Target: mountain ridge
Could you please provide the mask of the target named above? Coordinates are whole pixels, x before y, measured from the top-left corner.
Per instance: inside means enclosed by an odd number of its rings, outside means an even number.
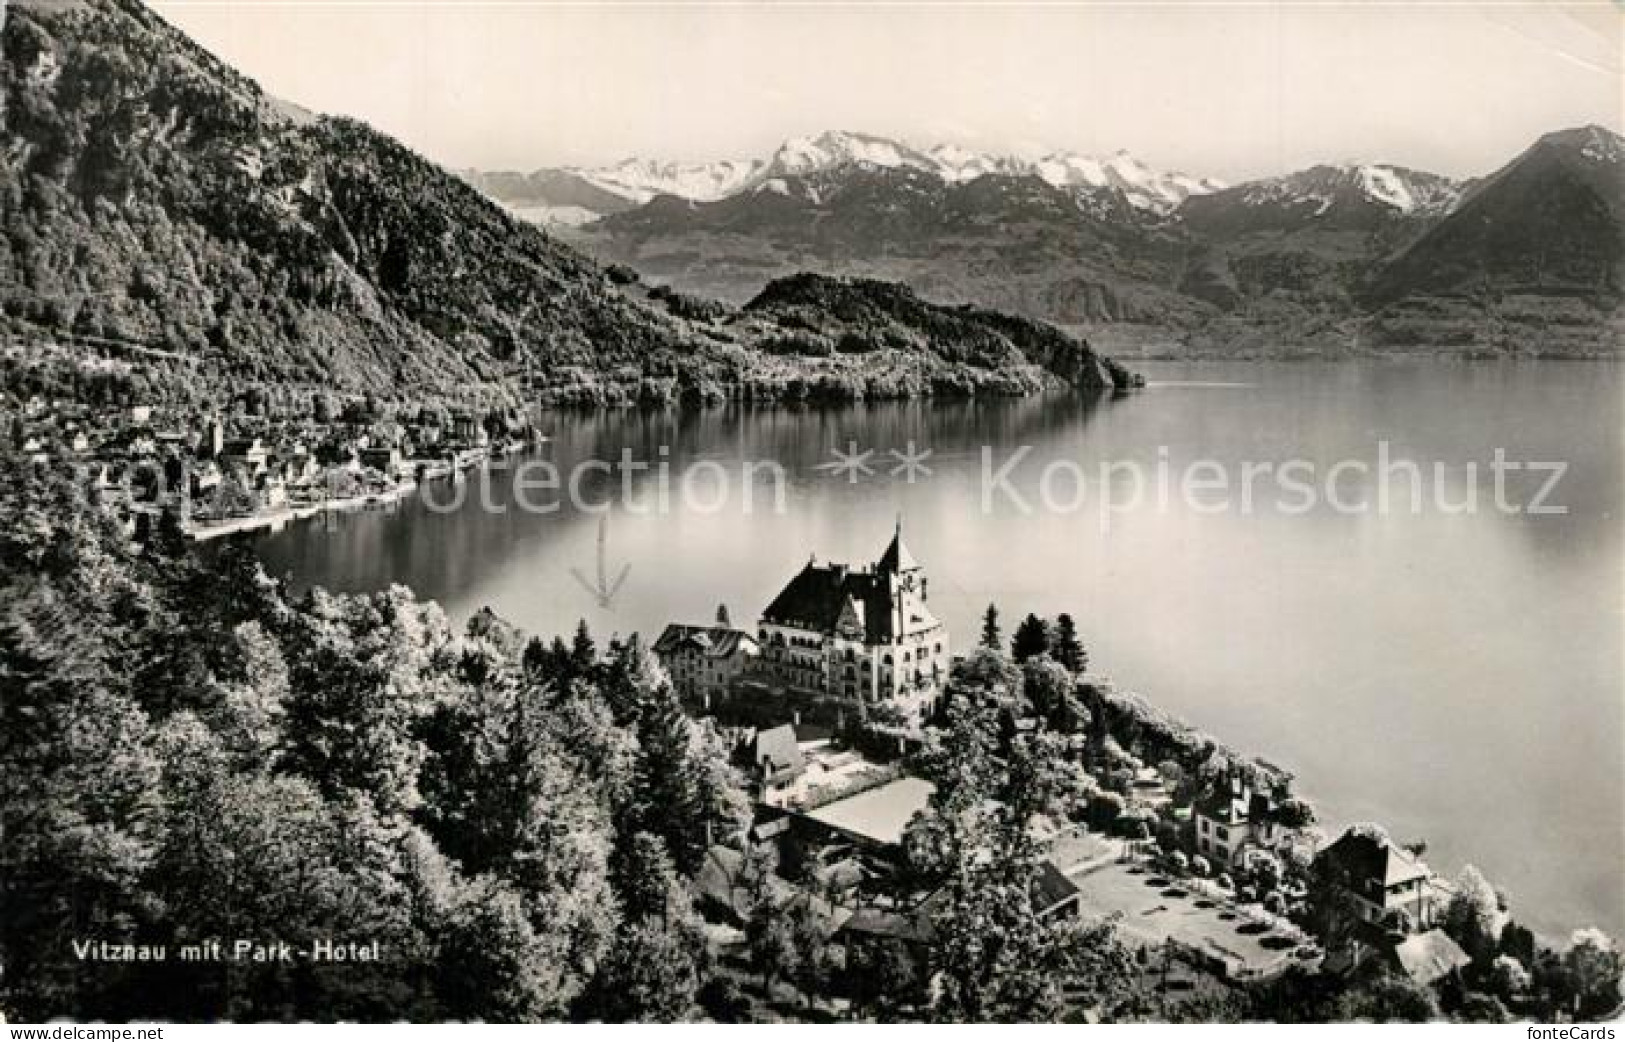
[[[1450,231],[1459,210],[1477,203],[1502,174],[1459,180],[1390,163],[1334,162],[1229,186],[1206,184],[1171,208],[1149,205],[1112,181],[1093,175],[1070,185],[1059,170],[1040,178],[1035,167],[985,162],[969,149],[885,152],[884,139],[845,134],[832,140],[861,144],[837,155],[828,135],[808,140],[824,160],[756,179],[749,189],[712,201],[662,197],[559,233],[596,256],[633,267],[655,281],[744,303],[768,280],[805,269],[904,281],[937,298],[1009,310],[1106,338],[1130,331],[1136,351],[1147,353],[1334,353],[1389,348],[1618,354],[1619,302],[1612,260],[1586,268],[1581,279],[1523,278],[1538,291],[1506,307],[1490,298],[1462,307],[1461,287],[1423,274],[1452,264],[1439,251],[1482,249],[1486,240]],[[1620,227],[1619,136],[1600,126],[1555,132],[1508,164],[1508,169],[1548,151],[1574,160],[1546,162],[1537,180],[1595,167],[1617,173],[1580,190],[1591,202],[1525,229],[1516,245],[1533,264],[1554,277],[1576,248],[1608,256]],[[1445,246],[1412,251],[1442,225]],[[1518,204],[1531,213],[1545,213],[1533,188]],[[1410,319],[1429,312],[1448,313],[1439,321]],[[1500,225],[1518,224],[1516,214],[1495,215]],[[1496,293],[1519,287],[1501,277]]]
[[[541,183],[564,174],[608,192],[625,202],[602,208],[600,216],[626,210],[624,203],[643,205],[664,194],[696,202],[712,202],[759,189],[769,181],[820,174],[850,165],[872,168],[909,169],[933,175],[952,185],[987,174],[1038,177],[1055,187],[1117,189],[1138,208],[1165,214],[1191,195],[1224,188],[1222,181],[1153,168],[1123,150],[1108,156],[1090,156],[1068,151],[1051,152],[1035,159],[1008,153],[974,150],[947,142],[921,148],[883,135],[844,130],[827,130],[814,135],[788,138],[766,157],[685,163],[633,157],[603,167],[541,167],[525,175]],[[500,183],[482,180],[507,176],[502,172],[468,171],[468,176],[503,202],[512,202]]]
[[[316,115],[276,100],[135,0],[12,3],[0,37],[0,201],[0,329],[16,344],[96,345],[60,374],[25,354],[20,371],[9,351],[3,375],[13,384],[69,390],[112,383],[114,400],[187,393],[203,397],[266,385],[282,395],[315,391],[511,396],[522,386],[540,400],[590,403],[794,395],[820,377],[826,394],[1026,391],[1046,380],[980,372],[921,348],[886,371],[762,350],[763,323],[731,324],[730,308],[650,289],[624,268],[607,267],[499,207],[463,180],[357,120]]]

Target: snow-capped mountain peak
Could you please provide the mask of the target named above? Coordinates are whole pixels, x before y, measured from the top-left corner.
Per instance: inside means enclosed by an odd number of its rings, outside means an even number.
[[[1116,190],[1134,208],[1167,215],[1186,198],[1223,189],[1223,183],[1155,169],[1126,152],[1100,158],[1059,151],[1036,160],[1012,154],[977,150],[949,142],[922,149],[895,139],[864,133],[837,130],[787,139],[765,159],[733,159],[714,162],[672,162],[632,158],[601,167],[573,167],[535,172],[533,179],[564,175],[638,206],[663,194],[697,202],[712,202],[749,192],[767,192],[817,201],[828,187],[809,183],[820,175],[846,167],[911,171],[958,186],[986,176],[1033,177],[1081,195],[1100,190]],[[580,209],[577,199],[554,201]],[[548,200],[527,200],[532,209]],[[571,209],[570,218],[579,221],[583,216]]]
[[[939,144],[929,149],[926,154],[935,165],[935,172],[945,180],[954,183],[964,183],[989,174],[1021,176],[1030,173],[1031,163],[1016,157],[975,151],[956,144]]]
[[[1103,159],[1069,153],[1055,153],[1035,161],[1011,154],[978,151],[951,142],[920,149],[893,139],[845,131],[828,131],[813,137],[789,138],[743,187],[755,188],[777,180],[800,178],[850,164],[876,168],[920,170],[951,184],[963,184],[990,175],[1037,177],[1058,188],[1117,189],[1136,208],[1167,214],[1190,195],[1215,191],[1225,186],[1221,182],[1157,170],[1124,151]]]
[[[1323,214],[1340,202],[1361,202],[1380,205],[1407,216],[1432,216],[1449,212],[1459,199],[1462,185],[1448,178],[1388,164],[1346,160],[1341,162],[1321,164],[1283,176],[1263,179],[1241,186],[1243,204],[1254,206],[1279,205],[1313,206],[1316,214]]]
[[[851,163],[884,168],[909,168],[933,170],[935,166],[930,157],[902,143],[882,137],[845,131],[826,131],[814,137],[793,137],[783,143],[764,166],[759,179],[764,180],[776,177],[803,176]]]
[[[592,169],[572,168],[571,172],[592,184],[641,204],[659,195],[672,195],[696,201],[713,201],[731,195],[742,187],[760,171],[762,164],[759,160],[724,160],[706,163],[682,163],[630,158],[607,167]]]
[[[1034,173],[1057,187],[1117,188],[1136,207],[1161,213],[1169,212],[1191,195],[1207,194],[1225,188],[1222,182],[1207,178],[1195,178],[1182,173],[1156,170],[1126,151],[1120,151],[1108,157],[1094,157],[1068,153],[1058,153],[1045,157],[1034,164]]]

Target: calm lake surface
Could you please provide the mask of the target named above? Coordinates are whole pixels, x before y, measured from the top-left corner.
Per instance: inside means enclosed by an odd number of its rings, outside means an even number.
[[[597,634],[658,631],[667,621],[709,622],[721,602],[744,627],[808,558],[872,562],[902,513],[906,542],[930,574],[930,601],[962,649],[975,641],[981,609],[996,601],[1009,628],[1025,612],[1074,614],[1096,668],[1237,747],[1292,769],[1331,826],[1374,819],[1400,840],[1427,839],[1429,863],[1451,875],[1470,860],[1510,893],[1517,918],[1553,935],[1592,923],[1625,934],[1625,725],[1622,721],[1622,370],[1606,363],[1144,363],[1152,387],[1135,397],[1093,405],[1067,398],[972,404],[901,403],[816,410],[734,408],[706,412],[543,417],[553,442],[527,459],[554,462],[564,482],[580,461],[631,459],[670,468],[664,512],[658,471],[635,474],[629,499],[619,475],[585,474],[585,504],[537,514],[517,507],[510,473],[492,475],[485,509],[478,477],[465,482],[463,506],[445,513],[416,498],[397,508],[299,524],[258,543],[269,569],[294,581],[356,592],[404,582],[461,618],[486,605],[534,633],[565,633],[584,617]],[[1568,512],[1542,516],[1498,510],[1490,466],[1498,447],[1509,461],[1565,462],[1568,469],[1546,500]],[[1241,504],[1242,464],[1279,466],[1291,460],[1320,503],[1276,480],[1255,477],[1251,509]],[[1138,462],[1148,491],[1136,505],[1125,466],[1109,487],[1115,509],[1101,516],[1100,464]],[[1199,459],[1221,466],[1230,489],[1181,495],[1181,476]],[[850,443],[875,452],[857,483],[820,467]],[[601,534],[609,582],[630,568],[608,609],[571,572],[596,582]],[[1382,442],[1391,461],[1420,461],[1425,483],[1417,510],[1406,471],[1377,476]],[[1502,501],[1527,505],[1548,479],[1544,473],[1511,473]],[[776,507],[772,475],[758,467],[747,499],[744,465],[769,460],[783,467],[783,509]],[[911,441],[931,475],[889,474]],[[565,495],[536,487],[526,497],[532,506],[556,505]],[[1470,488],[1469,462],[1477,466],[1478,509],[1459,512]],[[1346,460],[1334,483],[1342,508],[1324,500],[1327,472]],[[1170,475],[1170,495],[1157,496],[1159,460]],[[1217,478],[1209,466],[1188,476],[1210,487]],[[426,493],[450,502],[450,485]]]

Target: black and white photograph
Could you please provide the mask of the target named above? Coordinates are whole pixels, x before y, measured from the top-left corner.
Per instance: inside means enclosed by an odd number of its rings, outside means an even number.
[[[502,1024],[809,1025],[808,1030],[1055,1024],[1220,1034],[1224,1025],[1491,1025],[1505,1039],[1616,1039],[1625,990],[1625,5],[1599,0],[0,0],[0,1038],[145,1042],[264,1024],[345,1038],[380,1023],[456,1037]]]

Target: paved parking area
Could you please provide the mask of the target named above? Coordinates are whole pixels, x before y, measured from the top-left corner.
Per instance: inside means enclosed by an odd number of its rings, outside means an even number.
[[[1071,877],[1081,890],[1080,902],[1085,913],[1102,916],[1121,912],[1120,928],[1129,939],[1157,945],[1169,936],[1182,945],[1221,960],[1246,976],[1265,975],[1284,969],[1295,959],[1294,952],[1302,940],[1249,922],[1223,904],[1193,894],[1177,883],[1140,864],[1113,862]]]

